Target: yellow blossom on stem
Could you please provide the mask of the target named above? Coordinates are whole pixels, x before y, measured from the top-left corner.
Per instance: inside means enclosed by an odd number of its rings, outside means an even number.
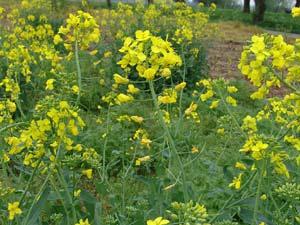
[[[55,79],[48,79],[46,82],[46,88],[44,89],[49,90],[53,90],[54,89],[54,85],[53,84],[55,81]]]
[[[14,220],[14,219],[16,215],[20,215],[22,212],[22,211],[19,207],[20,203],[18,202],[14,202],[12,203],[8,203],[9,221],[10,220]]]
[[[93,171],[92,169],[85,169],[87,170],[83,170],[82,173],[84,175],[89,179],[92,179],[92,175]]]
[[[147,225],[165,225],[170,223],[169,220],[164,219],[161,217],[157,217],[157,218],[153,220],[149,220],[147,221]]]
[[[242,177],[243,174],[241,173],[237,176],[239,177],[234,177],[234,178],[232,182],[232,183],[229,184],[229,187],[234,187],[236,189],[240,189],[241,185]]]
[[[87,218],[86,220],[80,219],[78,223],[74,224],[77,225],[90,225],[89,221],[88,220]]]

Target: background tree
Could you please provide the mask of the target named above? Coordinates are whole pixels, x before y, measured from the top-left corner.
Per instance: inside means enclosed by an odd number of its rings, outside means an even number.
[[[266,9],[266,5],[265,0],[255,0],[255,11],[253,17],[253,22],[256,23],[262,22],[264,19],[264,14]]]
[[[112,6],[111,0],[106,0],[108,8],[111,8]]]
[[[244,0],[243,11],[243,12],[248,13],[250,13],[250,0]]]
[[[300,7],[300,0],[296,0],[295,8],[296,7]]]

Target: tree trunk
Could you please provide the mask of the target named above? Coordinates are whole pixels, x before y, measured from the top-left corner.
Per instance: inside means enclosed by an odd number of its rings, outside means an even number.
[[[295,8],[296,7],[300,7],[300,0],[296,0]]]
[[[244,0],[243,12],[246,13],[250,13],[250,0]]]
[[[265,0],[255,0],[255,11],[253,17],[253,22],[256,23],[263,22],[264,18],[264,15],[266,8]]]
[[[153,1],[153,0],[148,0],[148,5],[155,3]]]
[[[107,4],[108,8],[111,8],[112,6],[111,0],[107,0]]]

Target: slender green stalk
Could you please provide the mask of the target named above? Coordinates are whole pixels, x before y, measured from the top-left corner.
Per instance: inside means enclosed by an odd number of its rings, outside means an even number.
[[[180,91],[179,106],[179,119],[177,123],[175,134],[175,138],[176,137],[179,131],[179,130],[183,117],[184,114],[182,112],[182,102],[183,94],[183,90]],[[183,70],[183,74],[182,79],[183,77],[183,82],[185,82],[186,72],[186,67],[185,56],[183,52],[183,45],[181,50],[182,52],[183,63],[184,67]]]
[[[76,212],[75,208],[73,204],[73,200],[71,194],[70,196],[70,192],[69,192],[67,183],[63,176],[61,167],[59,166],[57,166],[57,171],[58,169],[57,176],[66,193],[67,198],[71,207],[73,219],[72,223],[73,222],[74,224],[77,220]]]
[[[0,133],[1,133],[10,128],[14,128],[13,127],[21,125],[27,123],[25,122],[20,122],[18,123],[10,124],[0,129]]]
[[[163,115],[160,109],[156,93],[154,89],[153,81],[149,81],[149,85],[151,93],[155,108],[159,116],[159,120],[161,124],[162,125],[168,140],[169,144],[170,144],[170,148],[172,152],[175,156],[178,164],[182,173],[183,187],[183,189],[184,199],[186,203],[188,200],[188,191],[184,169],[184,165],[183,164],[176,148],[176,146],[168,128],[164,120]]]
[[[62,204],[64,209],[67,222],[67,225],[71,224],[70,223],[70,220],[68,211],[66,205],[64,201],[62,201]],[[50,181],[55,191],[60,199],[64,199],[63,198],[56,186],[55,181],[54,183],[53,179],[50,179]]]
[[[47,176],[38,192],[38,193],[35,197],[31,205],[25,218],[25,222],[22,224],[27,225],[28,225],[29,220],[29,216],[30,216],[33,210],[35,204],[38,200],[49,180],[51,175],[52,175],[51,170],[47,175]]]
[[[266,165],[266,161],[264,159],[263,163],[260,173],[256,195],[255,203],[254,207],[253,216],[252,224],[255,225],[256,225],[258,221],[257,220],[257,215],[259,204],[260,199],[261,191],[262,182],[265,170]]]
[[[79,87],[77,99],[76,103],[77,107],[80,103],[81,94],[82,84],[82,76],[80,64],[79,57],[78,42],[76,39],[75,46],[75,59],[77,71],[77,79],[78,87]]]
[[[279,73],[278,75],[274,69],[273,72],[273,73],[280,81],[281,82],[288,88],[293,91],[297,94],[300,94],[300,90],[290,84],[283,79],[284,78],[279,75]]]
[[[40,158],[37,165],[34,169],[34,170],[31,175],[28,181],[25,189],[23,193],[19,202],[21,202],[18,204],[22,205],[22,203],[29,189],[30,185],[31,183],[32,185],[32,181],[34,177],[41,162],[41,160]]]
[[[110,112],[110,105],[108,108],[106,122],[106,135],[103,148],[103,152],[102,167],[102,176],[103,180],[106,180],[106,153],[108,138],[107,138],[109,130],[109,126]]]
[[[16,103],[17,107],[20,113],[22,118],[25,118],[26,117],[24,113],[20,102],[18,98],[16,101]]]
[[[244,129],[243,131],[238,121],[235,116],[234,116],[232,112],[229,108],[225,100],[223,94],[222,96],[222,92],[218,89],[220,88],[217,88],[219,94],[221,98],[221,100],[223,103],[226,109],[226,110],[234,122],[236,126],[241,132],[241,133],[244,137],[248,137],[247,136],[244,131]]]
[[[222,212],[231,205],[233,204],[230,204],[231,200],[236,196],[236,193],[235,193],[233,194],[232,194],[224,204],[220,210],[218,212],[209,222],[209,223],[213,223]],[[238,191],[239,192],[240,192],[247,187],[250,182],[255,178],[257,174],[256,171],[250,176],[250,177],[243,185]]]

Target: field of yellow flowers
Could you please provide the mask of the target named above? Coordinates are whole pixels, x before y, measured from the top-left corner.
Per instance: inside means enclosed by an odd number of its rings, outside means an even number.
[[[215,4],[206,7],[203,3],[192,7],[182,3],[156,1],[148,6],[141,3],[131,4],[118,3],[111,10],[104,7],[92,7],[87,1],[54,10],[49,0],[16,0],[9,4],[1,1],[0,9],[0,225],[7,225],[190,225],[296,225],[300,223],[300,39],[289,45],[282,36],[254,35],[242,51],[238,68],[241,72],[239,79],[226,80],[221,78],[215,79],[210,77],[206,53],[211,39],[218,35],[216,27],[209,19],[216,8]],[[300,16],[300,8],[293,8],[293,17]]]

